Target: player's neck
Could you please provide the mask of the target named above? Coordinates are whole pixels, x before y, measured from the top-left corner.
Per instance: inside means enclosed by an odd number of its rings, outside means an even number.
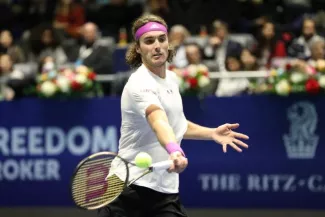
[[[149,71],[150,71],[161,78],[163,78],[163,80],[166,76],[166,64],[163,65],[158,67],[152,67],[146,64],[145,65]]]

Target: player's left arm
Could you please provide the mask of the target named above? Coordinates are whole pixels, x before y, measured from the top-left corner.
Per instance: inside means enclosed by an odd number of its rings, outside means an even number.
[[[235,129],[239,127],[239,123],[232,124],[228,124],[228,123],[215,128],[210,128],[202,126],[201,126],[190,121],[188,121],[188,125],[187,130],[184,135],[184,139],[201,140],[213,140],[223,146],[223,151],[226,152],[227,150],[227,145],[229,145],[236,150],[236,151],[241,152],[242,150],[239,146],[246,148],[248,148],[248,145],[240,140],[238,139],[243,139],[247,140],[249,138],[247,135],[233,131]]]
[[[184,137],[185,139],[200,140],[213,140],[212,137],[213,134],[216,128],[210,128],[202,126],[201,126],[190,121],[186,121],[188,122],[187,130],[185,133]]]

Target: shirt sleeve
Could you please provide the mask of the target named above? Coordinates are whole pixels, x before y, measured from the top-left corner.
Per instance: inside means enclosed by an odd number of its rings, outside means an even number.
[[[138,85],[133,85],[128,87],[128,90],[129,94],[133,101],[134,105],[135,111],[143,117],[146,118],[146,110],[150,105],[154,105],[159,107],[160,108],[164,111],[164,109],[161,103],[159,93],[156,88],[149,85],[145,85],[142,84]]]

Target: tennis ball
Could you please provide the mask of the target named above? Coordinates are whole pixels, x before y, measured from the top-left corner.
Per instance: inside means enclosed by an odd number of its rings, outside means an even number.
[[[152,163],[152,159],[150,155],[144,152],[140,152],[135,158],[135,162],[136,166],[137,166],[141,168],[146,168],[150,167]]]

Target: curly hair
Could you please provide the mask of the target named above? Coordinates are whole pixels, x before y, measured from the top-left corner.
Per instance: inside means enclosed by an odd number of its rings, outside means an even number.
[[[168,28],[166,23],[161,17],[154,15],[150,14],[148,15],[144,15],[135,20],[132,27],[132,35],[134,39],[134,41],[129,47],[126,53],[126,63],[132,68],[136,68],[142,65],[141,55],[135,51],[138,45],[139,47],[139,40],[136,40],[135,35],[137,30],[142,26],[149,22],[157,22],[163,25],[167,28]],[[173,47],[169,46],[168,51],[168,56],[167,61],[171,62],[175,54],[175,51]]]

